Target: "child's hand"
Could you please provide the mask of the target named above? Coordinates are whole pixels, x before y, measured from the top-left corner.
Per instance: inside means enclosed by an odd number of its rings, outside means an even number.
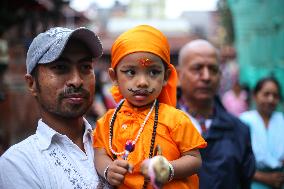
[[[120,159],[116,159],[110,164],[107,172],[106,177],[107,180],[111,185],[116,186],[121,185],[119,184],[123,183],[125,175],[128,171],[131,172],[130,166],[128,162],[125,160]]]
[[[169,180],[171,176],[170,164],[165,157],[164,157],[160,155],[158,156],[154,156],[153,158],[144,160],[141,166],[141,171],[143,175],[147,178],[150,178],[152,186],[156,189],[161,188],[162,188],[162,185],[169,181]]]

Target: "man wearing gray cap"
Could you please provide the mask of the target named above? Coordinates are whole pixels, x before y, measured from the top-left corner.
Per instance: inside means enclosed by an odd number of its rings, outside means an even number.
[[[38,122],[36,133],[23,141],[11,147],[1,156],[0,163],[0,188],[10,189],[45,188],[51,189],[74,188],[97,188],[99,184],[99,178],[94,167],[94,152],[92,146],[92,129],[88,122],[82,116],[92,104],[95,84],[94,63],[102,54],[102,45],[97,35],[91,31],[85,28],[80,28],[73,30],[65,28],[56,27],[38,35],[33,41],[30,46],[27,55],[26,63],[27,73],[25,77],[29,90],[37,101],[41,114],[41,118]]]

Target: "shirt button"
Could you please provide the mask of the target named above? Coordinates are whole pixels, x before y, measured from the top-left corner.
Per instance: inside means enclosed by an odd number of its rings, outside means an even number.
[[[125,124],[124,124],[121,126],[124,130],[127,129],[127,125]]]

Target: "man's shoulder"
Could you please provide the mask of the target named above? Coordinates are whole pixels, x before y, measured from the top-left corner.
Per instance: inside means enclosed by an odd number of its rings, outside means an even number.
[[[225,123],[231,127],[232,127],[233,131],[237,132],[238,133],[242,133],[244,136],[249,135],[249,129],[245,124],[244,122],[243,122],[237,117],[230,113],[225,110],[226,111],[219,112],[219,114],[217,114],[218,120]]]
[[[32,135],[20,142],[11,146],[1,157],[1,159],[0,161],[4,161],[7,160],[12,161],[14,160],[21,161],[21,159],[28,159],[32,160],[33,159],[33,155],[36,151],[35,152],[36,144],[36,134]]]
[[[41,169],[41,162],[37,159],[39,151],[37,147],[36,136],[32,135],[24,140],[10,147],[0,158],[0,184],[5,188],[41,188],[39,185],[39,179],[42,175],[39,173],[43,172],[38,170]]]

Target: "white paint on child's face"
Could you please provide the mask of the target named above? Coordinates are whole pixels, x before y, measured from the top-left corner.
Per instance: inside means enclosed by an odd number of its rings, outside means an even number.
[[[157,56],[151,53],[143,52],[136,52],[138,53],[133,53],[125,56],[116,67],[116,78],[119,89],[121,93],[132,105],[140,107],[147,105],[153,102],[159,95],[164,85],[167,83],[165,75],[165,67],[160,57]],[[147,65],[141,63],[141,59],[148,59],[151,63]]]

